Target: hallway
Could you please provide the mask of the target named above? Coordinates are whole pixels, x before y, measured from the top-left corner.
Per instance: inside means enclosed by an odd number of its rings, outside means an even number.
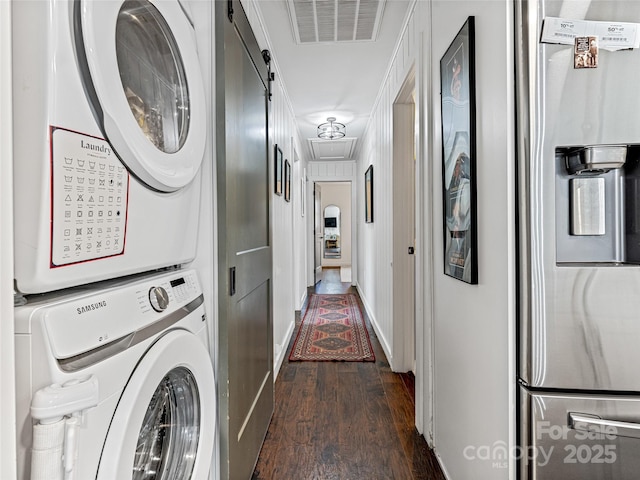
[[[285,359],[275,384],[275,410],[252,480],[380,480],[384,479],[421,480],[445,480],[434,455],[414,426],[413,376],[396,374],[392,372],[361,304],[376,357],[376,362],[289,362]],[[309,288],[309,294],[358,293],[349,283],[340,283],[340,269],[330,268],[323,271],[323,279],[313,288]],[[300,326],[301,315],[296,320],[296,328]],[[296,336],[296,330],[289,345],[290,349]]]

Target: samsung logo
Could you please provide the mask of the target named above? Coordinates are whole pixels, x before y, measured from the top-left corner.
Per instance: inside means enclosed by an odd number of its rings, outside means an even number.
[[[104,301],[97,302],[79,307],[77,309],[77,314],[79,315],[105,307],[107,306],[107,304],[106,300],[102,300]]]

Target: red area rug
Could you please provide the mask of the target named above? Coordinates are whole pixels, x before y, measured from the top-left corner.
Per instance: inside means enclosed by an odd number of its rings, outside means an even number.
[[[313,294],[310,299],[308,307],[289,357],[289,361],[374,361],[375,357],[366,327],[355,294]]]

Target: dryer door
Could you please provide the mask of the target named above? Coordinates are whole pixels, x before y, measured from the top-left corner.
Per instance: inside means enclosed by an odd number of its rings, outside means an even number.
[[[97,480],[129,479],[138,480],[148,479],[163,480],[201,480],[208,479],[215,435],[216,401],[214,376],[210,356],[200,340],[194,335],[182,330],[175,330],[160,338],[147,352],[141,360],[130,378],[118,404],[106,438],[98,469]]]
[[[81,0],[76,5],[76,39],[79,64],[83,73],[86,91],[98,122],[102,127],[103,133],[132,174],[155,190],[166,192],[174,191],[186,185],[196,176],[203,158],[206,139],[206,101],[194,30],[177,0],[157,0],[97,1]]]

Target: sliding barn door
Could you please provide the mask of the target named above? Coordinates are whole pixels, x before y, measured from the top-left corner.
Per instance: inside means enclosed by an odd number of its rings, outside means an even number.
[[[219,289],[219,380],[221,439],[221,479],[250,479],[273,412],[272,257],[269,217],[270,206],[268,128],[268,69],[239,2],[216,1],[216,117],[218,227]]]

